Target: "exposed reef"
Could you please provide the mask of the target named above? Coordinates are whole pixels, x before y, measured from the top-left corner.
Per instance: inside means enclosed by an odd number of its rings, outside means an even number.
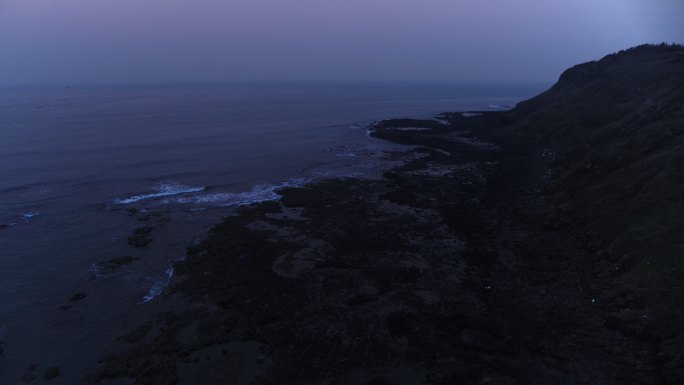
[[[101,368],[91,376],[90,383],[171,384],[500,384],[684,384],[681,243],[684,178],[681,174],[684,145],[684,49],[677,46],[645,46],[569,70],[551,90],[507,112],[446,113],[433,120],[400,119],[378,122],[370,135],[416,148],[386,155],[404,162],[385,172],[381,179],[328,179],[301,187],[280,189],[281,200],[244,207],[215,226],[201,243],[188,247],[187,258],[174,264],[176,274],[168,293],[186,299],[188,307],[160,315],[120,338],[130,345],[127,350],[101,358]]]

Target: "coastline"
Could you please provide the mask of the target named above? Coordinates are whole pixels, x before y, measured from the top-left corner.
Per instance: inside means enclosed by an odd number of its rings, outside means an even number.
[[[214,227],[203,241],[188,248],[187,258],[174,264],[177,273],[164,297],[180,296],[190,303],[185,310],[160,314],[121,338],[130,348],[102,359],[102,367],[89,379],[91,384],[104,384],[113,379],[134,378],[136,384],[196,383],[217,384],[319,384],[524,383],[567,383],[567,373],[581,373],[581,378],[626,384],[653,383],[654,359],[636,353],[655,350],[651,343],[620,336],[604,322],[605,313],[592,300],[582,260],[587,251],[577,247],[568,233],[544,222],[543,188],[550,160],[543,157],[543,149],[506,129],[512,122],[507,112],[444,113],[435,120],[392,119],[376,124],[370,135],[416,149],[393,154],[404,163],[385,172],[381,180],[327,179],[304,186],[280,189],[281,200],[243,207]]]
[[[274,89],[275,95],[258,90],[214,88],[205,96],[200,89],[164,89],[139,99],[137,87],[122,89],[122,103],[107,103],[110,90],[63,90],[49,95],[36,91],[25,97],[27,103],[67,95],[69,102],[38,111],[20,109],[2,117],[17,140],[4,142],[6,148],[33,148],[36,131],[45,132],[44,143],[63,143],[44,154],[10,150],[4,169],[14,176],[13,164],[25,164],[28,168],[16,178],[3,179],[1,219],[0,234],[4,263],[2,287],[8,299],[1,305],[0,327],[4,329],[5,350],[0,361],[0,382],[14,382],[35,376],[41,379],[44,369],[58,365],[61,374],[50,383],[79,384],[104,355],[121,350],[117,337],[160,312],[173,310],[177,303],[167,300],[138,303],[159,293],[169,281],[168,267],[186,254],[186,245],[193,244],[224,216],[233,214],[229,206],[271,199],[279,187],[335,176],[379,177],[384,163],[396,160],[379,158],[383,149],[403,147],[366,136],[366,122],[399,115],[430,118],[439,111],[510,104],[533,95],[540,89],[499,89],[505,95],[484,99],[472,97],[471,91],[442,86],[439,90],[388,86],[320,92],[303,88]],[[94,120],[104,123],[97,128],[102,140],[94,144],[89,136],[74,134],[89,127]],[[69,116],[76,118],[67,128],[59,123]],[[325,111],[308,108],[324,101]],[[145,127],[136,126],[144,115]],[[69,354],[62,354],[63,346],[69,346]],[[239,98],[245,91],[254,97]],[[52,150],[65,153],[55,158]],[[274,97],[286,103],[273,103]],[[178,93],[190,92],[180,99]]]
[[[396,164],[378,179],[322,178],[313,183],[268,188],[283,198],[242,207],[214,226],[205,238],[196,243],[196,227],[179,219],[163,225],[164,215],[144,225],[146,213],[121,212],[139,226],[128,242],[144,251],[151,238],[175,235],[169,244],[181,258],[165,258],[173,267],[173,278],[166,269],[160,279],[170,287],[158,299],[131,315],[143,321],[107,329],[106,334],[129,330],[125,335],[100,338],[109,342],[106,355],[95,358],[100,365],[87,380],[91,384],[454,384],[680,384],[684,379],[681,281],[682,197],[682,88],[677,86],[684,54],[678,46],[641,46],[568,69],[551,89],[506,111],[446,113],[431,119],[396,119],[377,122],[367,133],[373,137],[414,148],[384,155]],[[79,304],[69,317],[81,317],[94,295],[77,292],[68,299]],[[118,269],[134,260],[118,255],[101,259],[103,269]],[[68,383],[78,371],[65,366],[55,383]],[[163,188],[139,196],[170,200]],[[36,366],[30,365],[24,379],[36,378]],[[15,346],[8,340],[7,353]]]

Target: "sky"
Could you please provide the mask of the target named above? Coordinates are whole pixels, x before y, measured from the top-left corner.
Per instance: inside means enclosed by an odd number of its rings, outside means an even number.
[[[192,83],[249,81],[322,82],[326,81],[481,82],[552,82],[568,67],[643,43],[684,42],[684,0],[297,0],[0,0],[0,86],[27,85],[62,85]]]

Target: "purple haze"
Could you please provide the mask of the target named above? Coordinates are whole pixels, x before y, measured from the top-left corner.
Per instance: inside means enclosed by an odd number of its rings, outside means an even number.
[[[565,67],[645,42],[684,42],[684,30],[679,19],[684,13],[684,2],[676,0],[577,0],[561,2],[544,0],[426,0],[422,1],[394,0],[229,0],[0,0],[0,85],[33,85],[165,83],[235,81],[540,81],[552,82]]]

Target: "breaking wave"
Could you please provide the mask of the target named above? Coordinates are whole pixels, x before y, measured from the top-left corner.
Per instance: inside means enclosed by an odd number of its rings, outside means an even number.
[[[22,214],[22,217],[24,220],[28,220],[41,215],[41,213],[40,211],[34,210],[35,211],[26,212]]]
[[[115,200],[114,203],[117,204],[122,205],[134,203],[144,200],[177,195],[195,193],[204,191],[206,187],[195,187],[187,186],[175,183],[163,183],[158,186],[158,190],[155,192],[144,194],[136,195],[129,197]]]
[[[164,276],[156,277],[154,280],[148,292],[138,303],[139,304],[146,303],[151,301],[162,293],[169,284],[174,274],[174,267],[169,267],[165,272]]]
[[[247,205],[261,202],[279,200],[280,196],[276,191],[279,189],[287,187],[300,187],[312,181],[312,178],[297,178],[276,184],[260,184],[254,186],[248,191],[233,193],[225,192],[201,195],[176,197],[163,200],[161,203],[168,204],[182,204],[211,205],[221,207]]]

